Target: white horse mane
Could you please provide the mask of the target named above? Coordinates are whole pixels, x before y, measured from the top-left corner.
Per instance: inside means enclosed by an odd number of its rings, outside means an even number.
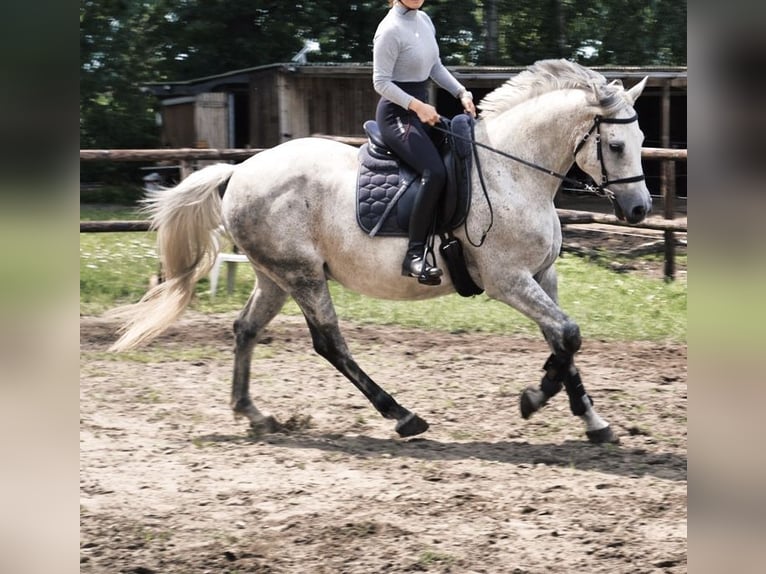
[[[627,103],[623,95],[625,91],[619,79],[608,83],[603,75],[579,64],[563,59],[551,59],[538,61],[507,81],[480,101],[480,106],[483,118],[492,118],[523,102],[552,91],[570,89],[580,89],[589,93],[592,104],[601,108],[605,116],[616,111]]]

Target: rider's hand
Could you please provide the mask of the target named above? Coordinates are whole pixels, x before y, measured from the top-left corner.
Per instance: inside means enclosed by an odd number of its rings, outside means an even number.
[[[410,102],[409,108],[416,113],[421,122],[432,126],[440,121],[440,117],[435,108],[431,105],[415,98]]]
[[[474,118],[476,118],[476,109],[473,100],[473,96],[471,92],[466,89],[460,96],[459,98],[464,109],[467,112]]]

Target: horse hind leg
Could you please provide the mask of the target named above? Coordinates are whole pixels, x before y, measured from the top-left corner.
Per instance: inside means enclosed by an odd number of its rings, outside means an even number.
[[[251,399],[249,387],[252,355],[258,336],[273,318],[279,313],[287,298],[287,293],[265,275],[256,270],[256,285],[250,297],[234,323],[234,332],[236,341],[231,398],[231,408],[236,416],[245,416],[256,434],[279,431],[281,427],[273,417],[258,410]]]
[[[301,309],[305,317],[311,334],[314,347],[317,353],[329,362],[358,388],[384,418],[396,420],[395,431],[402,437],[411,437],[428,430],[428,423],[416,414],[403,407],[389,394],[375,383],[359,366],[353,358],[340,331],[337,318],[326,281],[323,277],[315,280],[305,280],[291,295]]]

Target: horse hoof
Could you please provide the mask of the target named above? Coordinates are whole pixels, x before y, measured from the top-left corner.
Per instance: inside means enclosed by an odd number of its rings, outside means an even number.
[[[590,442],[596,444],[619,444],[621,439],[613,432],[609,425],[601,429],[593,431],[586,431],[586,434]]]
[[[429,428],[429,424],[415,413],[410,413],[398,421],[395,428],[400,437],[411,437],[423,433]]]
[[[523,391],[520,398],[520,405],[521,415],[523,419],[527,419],[544,405],[547,401],[545,394],[538,388],[530,386]]]
[[[258,436],[280,432],[284,430],[284,428],[271,414],[256,421],[251,420],[250,427],[253,435]]]

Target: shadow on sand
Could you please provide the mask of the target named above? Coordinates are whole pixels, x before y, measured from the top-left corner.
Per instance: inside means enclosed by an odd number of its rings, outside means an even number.
[[[384,439],[359,435],[324,434],[314,435],[305,430],[296,432],[280,433],[261,436],[211,434],[197,437],[193,440],[212,443],[269,444],[284,448],[311,449],[342,453],[351,456],[369,458],[378,457],[384,454],[394,457],[434,461],[483,460],[513,465],[532,465],[539,464],[588,470],[623,476],[636,477],[647,475],[666,480],[687,481],[687,457],[672,453],[651,453],[644,450],[611,445],[594,445],[584,441],[565,441],[561,443],[532,444],[521,441],[500,441],[496,442],[476,441],[443,442],[424,438],[414,438],[406,440]]]

